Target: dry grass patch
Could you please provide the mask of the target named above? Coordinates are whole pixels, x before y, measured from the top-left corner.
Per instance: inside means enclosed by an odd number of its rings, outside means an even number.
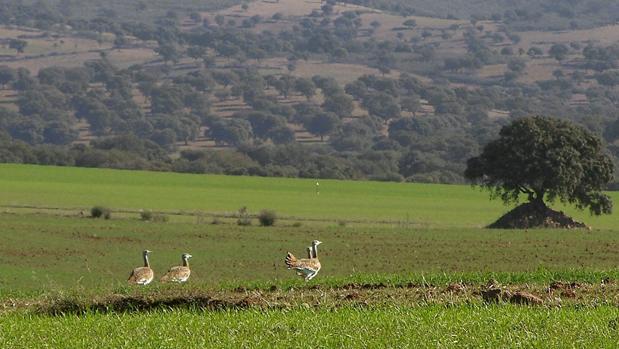
[[[518,81],[525,83],[534,83],[537,81],[549,80],[554,79],[553,72],[557,69],[561,69],[567,74],[569,70],[560,65],[555,59],[551,58],[543,58],[539,59],[528,60],[524,73],[519,77]]]
[[[260,1],[250,2],[247,10],[243,10],[240,5],[235,6],[212,13],[204,13],[203,16],[208,16],[221,15],[235,17],[250,17],[258,14],[264,18],[271,18],[272,15],[278,12],[285,16],[292,16],[297,17],[309,15],[315,10],[320,11],[321,5],[321,1],[315,0],[274,0],[272,1]],[[341,3],[334,5],[334,14],[336,15],[342,12],[357,10],[375,12],[379,12],[378,10],[356,5]]]
[[[148,48],[132,48],[128,49],[112,50],[108,52],[108,58],[113,64],[122,68],[128,67],[135,64],[139,64],[147,62],[158,58],[158,56],[152,49]]]
[[[360,76],[368,74],[381,75],[381,73],[377,69],[357,64],[330,63],[315,61],[301,61],[297,63],[297,69],[292,73],[295,75],[310,78],[315,75],[321,75],[335,78],[340,84],[346,84],[355,80]],[[386,77],[397,78],[400,74],[396,71],[392,71],[391,74],[387,74]]]
[[[477,72],[477,76],[480,78],[490,78],[501,77],[507,70],[507,68],[505,64],[496,64],[492,65],[488,65],[484,66],[480,69]]]
[[[609,25],[590,29],[557,31],[551,32],[531,31],[518,33],[521,37],[521,42],[515,47],[527,49],[531,46],[549,46],[555,43],[562,43],[567,44],[573,42],[582,42],[592,41],[601,45],[609,45],[619,41],[619,25]]]

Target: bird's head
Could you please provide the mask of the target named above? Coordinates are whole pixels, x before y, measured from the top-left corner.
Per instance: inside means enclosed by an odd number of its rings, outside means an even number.
[[[182,259],[185,259],[186,260],[192,257],[192,255],[187,253],[183,253],[182,255]]]
[[[149,250],[144,250],[143,253],[143,255],[147,255],[153,252]]]
[[[313,240],[312,243],[313,246],[316,246],[322,243],[321,241],[317,240]]]

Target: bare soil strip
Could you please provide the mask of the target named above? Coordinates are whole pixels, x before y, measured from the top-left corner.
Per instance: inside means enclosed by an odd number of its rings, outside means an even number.
[[[566,306],[587,306],[608,305],[619,306],[619,284],[610,280],[604,280],[596,284],[591,284],[572,282],[554,282],[549,285],[502,285],[491,279],[487,284],[479,285],[455,283],[441,286],[412,284],[397,285],[352,283],[336,287],[326,287],[319,285],[297,288],[281,289],[276,286],[266,289],[248,290],[244,288],[222,291],[206,291],[198,289],[192,289],[190,285],[159,289],[147,293],[142,289],[137,289],[126,294],[112,294],[88,298],[80,296],[45,297],[32,302],[17,302],[13,300],[5,300],[0,307],[6,310],[15,309],[25,309],[34,313],[48,315],[83,314],[90,312],[106,313],[129,312],[140,312],[164,309],[191,309],[201,311],[241,310],[246,309],[289,309],[303,307],[310,309],[315,308],[336,308],[344,306],[376,307],[387,306],[400,306],[411,307],[435,304],[449,305],[462,304],[501,304],[508,303],[529,306],[557,307]]]

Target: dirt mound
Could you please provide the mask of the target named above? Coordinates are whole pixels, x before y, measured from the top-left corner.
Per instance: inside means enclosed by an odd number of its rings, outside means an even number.
[[[543,304],[543,300],[540,298],[532,294],[527,292],[520,291],[512,294],[509,294],[508,297],[509,301],[514,304],[531,305],[539,305]]]
[[[219,310],[244,309],[258,305],[258,301],[253,298],[247,297],[241,300],[216,299],[208,296],[190,296],[168,297],[159,298],[144,296],[135,296],[113,295],[101,300],[89,304],[78,300],[64,299],[39,307],[38,313],[50,315],[83,314],[92,311],[101,313],[124,312],[140,312],[161,309],[183,308],[209,310],[215,311]]]
[[[576,221],[562,212],[553,210],[544,205],[539,203],[530,202],[520,205],[504,215],[495,222],[488,226],[488,228],[499,229],[517,229],[540,228],[563,228],[567,229],[584,228],[590,228],[583,223]]]
[[[465,286],[461,284],[457,283],[453,283],[453,284],[448,285],[445,291],[447,292],[454,293],[460,293],[465,291]]]
[[[500,288],[492,288],[481,291],[482,299],[487,303],[492,303],[509,302],[514,304],[527,305],[539,305],[543,304],[543,300],[529,292],[519,291],[513,293],[508,290],[504,290]]]

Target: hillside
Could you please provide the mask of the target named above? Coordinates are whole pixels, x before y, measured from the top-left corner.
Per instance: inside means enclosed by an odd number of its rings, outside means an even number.
[[[494,1],[458,2],[453,0],[400,2],[392,0],[341,2],[258,1],[240,4],[234,1],[194,2],[78,2],[49,0],[44,7],[10,1],[0,6],[0,125],[0,161],[201,173],[316,178],[362,179],[443,183],[461,183],[466,160],[474,155],[512,119],[529,115],[548,115],[573,120],[604,138],[614,159],[618,161],[617,80],[619,28],[615,23],[616,5],[605,2]]]

